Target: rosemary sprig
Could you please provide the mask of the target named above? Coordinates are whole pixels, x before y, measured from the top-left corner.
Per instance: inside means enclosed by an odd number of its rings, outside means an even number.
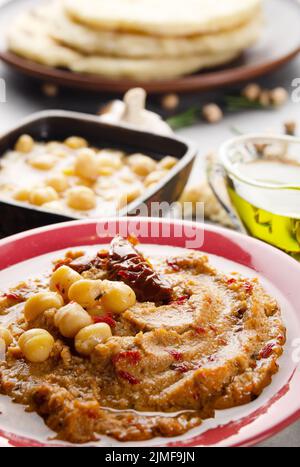
[[[198,122],[201,116],[201,109],[196,107],[192,107],[187,110],[181,113],[171,117],[167,120],[167,122],[171,127],[174,130],[190,126]]]
[[[249,101],[246,97],[240,96],[226,95],[228,96],[224,96],[224,105],[226,110],[230,112],[231,112],[250,109],[257,109],[257,110],[265,108],[260,102],[256,101]]]
[[[260,102],[256,101],[249,101],[246,97],[235,95],[225,95],[222,101],[221,107],[228,112],[235,112],[245,110],[258,110],[266,108]],[[193,106],[185,111],[171,117],[167,119],[167,123],[170,125],[173,130],[176,130],[193,125],[200,121],[202,114],[202,110],[200,106],[198,107]]]

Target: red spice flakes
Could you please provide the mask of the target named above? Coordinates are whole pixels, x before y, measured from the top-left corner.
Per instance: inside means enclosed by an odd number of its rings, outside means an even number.
[[[210,362],[214,362],[216,360],[216,356],[212,355],[211,355],[207,357],[207,361]]]
[[[218,331],[218,329],[213,325],[209,325],[210,330],[214,332],[216,334]]]
[[[249,283],[251,282],[246,282],[244,283],[244,287],[245,291],[249,294],[252,294],[253,290],[253,284]]]
[[[174,349],[167,350],[167,352],[177,361],[181,361],[183,358],[183,354],[180,352]]]
[[[177,272],[180,271],[180,268],[176,262],[176,260],[167,259],[166,262],[167,264],[172,270]]]
[[[125,371],[120,370],[119,372],[118,370],[118,376],[123,379],[127,381],[129,384],[136,385],[140,383],[140,382],[136,377],[129,373]]]
[[[227,284],[230,285],[234,284],[238,281],[234,278],[231,278],[227,280]]]
[[[180,363],[178,364],[173,364],[171,367],[171,369],[175,371],[183,374],[193,369],[192,365],[189,363]]]
[[[273,348],[275,347],[275,343],[269,342],[260,352],[260,354],[259,354],[262,359],[266,359],[270,357],[271,356],[273,352]]]
[[[4,296],[6,298],[9,300],[12,300],[17,302],[21,302],[25,301],[25,299],[22,295],[15,293],[5,293]]]
[[[110,327],[115,328],[117,323],[116,322],[110,315],[106,315],[104,316],[94,316],[93,319],[94,323],[105,323],[109,325]]]
[[[197,334],[201,335],[206,334],[206,331],[204,327],[198,326],[199,327],[195,327],[194,329]]]
[[[53,269],[54,272],[61,267],[65,265],[69,265],[73,260],[71,259],[73,258],[67,257],[66,258],[59,260],[55,265]]]
[[[129,364],[136,366],[140,361],[142,357],[140,352],[136,350],[133,350],[129,351],[124,351],[120,352],[116,355],[113,358],[113,363],[116,364],[120,361],[123,360],[124,360]]]
[[[185,303],[185,302],[189,300],[190,296],[188,295],[184,295],[179,297],[178,297],[176,301],[173,302],[174,304],[181,305]]]

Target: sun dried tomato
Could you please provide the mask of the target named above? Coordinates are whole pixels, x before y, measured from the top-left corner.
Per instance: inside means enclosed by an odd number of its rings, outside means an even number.
[[[151,301],[156,303],[160,302],[167,303],[172,300],[172,289],[159,274],[154,271],[152,267],[143,256],[129,241],[119,236],[112,241],[109,252],[109,256],[107,264],[108,278],[115,281],[121,280],[131,287],[135,291],[138,301],[142,302]]]

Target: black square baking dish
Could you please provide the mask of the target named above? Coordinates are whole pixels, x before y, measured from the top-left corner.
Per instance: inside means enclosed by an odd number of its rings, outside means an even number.
[[[122,210],[121,215],[133,215],[140,205],[144,203],[148,206],[152,202],[166,202],[171,203],[178,200],[188,180],[196,154],[196,150],[185,142],[174,137],[167,137],[114,125],[102,123],[97,116],[73,112],[52,110],[36,113],[26,119],[18,126],[3,134],[0,138],[0,158],[9,150],[13,148],[19,137],[23,134],[29,134],[37,141],[62,141],[71,136],[75,135],[85,138],[92,145],[96,147],[108,147],[131,152],[143,152],[158,161],[168,154],[179,159],[179,163],[169,171],[167,176],[153,187],[147,190],[137,199]],[[82,217],[71,217],[44,209],[40,207],[30,206],[18,201],[0,198],[0,233],[2,237],[33,228],[60,222],[81,219]],[[103,212],[101,217],[110,214]],[[23,175],[16,172],[16,177]]]

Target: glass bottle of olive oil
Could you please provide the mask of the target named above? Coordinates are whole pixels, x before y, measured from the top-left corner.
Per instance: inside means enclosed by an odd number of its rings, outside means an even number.
[[[279,162],[265,161],[256,161],[246,164],[242,164],[239,168],[239,172],[248,178],[259,182],[260,186],[256,186],[246,183],[233,177],[228,178],[228,192],[232,203],[236,211],[248,232],[252,236],[262,240],[279,248],[290,254],[300,261],[300,165],[288,164],[284,164]],[[273,188],[267,188],[271,183]],[[265,182],[267,187],[262,186]],[[287,188],[288,184],[292,188]]]

